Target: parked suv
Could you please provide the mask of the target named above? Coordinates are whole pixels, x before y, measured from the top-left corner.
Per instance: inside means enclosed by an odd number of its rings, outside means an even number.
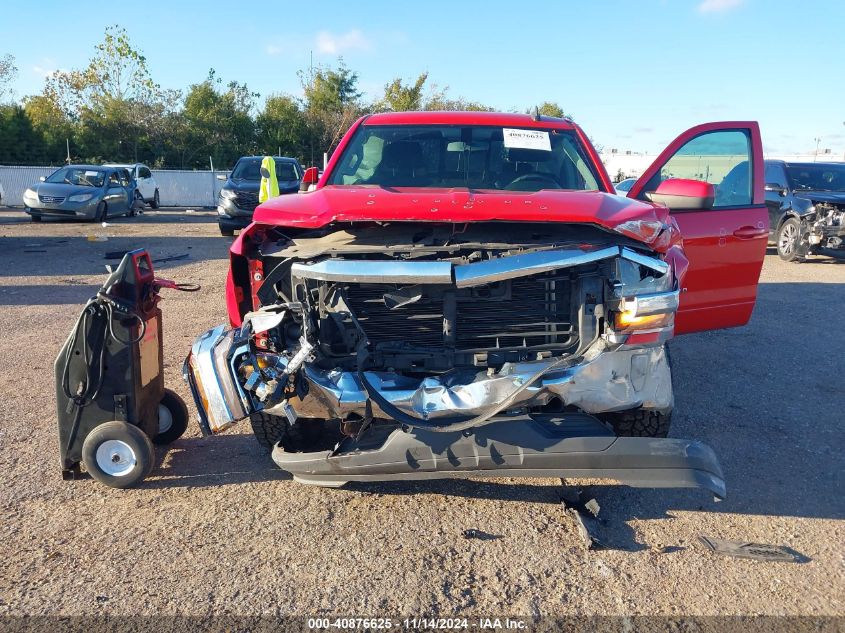
[[[218,222],[221,235],[232,236],[234,232],[247,226],[252,221],[253,213],[257,207],[261,176],[260,169],[263,156],[247,156],[239,159],[229,176],[218,175],[218,179],[226,180],[218,195]],[[280,194],[297,193],[303,174],[302,168],[296,159],[285,157],[275,156],[276,172]]]
[[[104,166],[125,168],[135,184],[134,201],[149,204],[151,208],[158,209],[160,205],[160,200],[159,189],[155,179],[149,167],[140,163],[134,164],[108,164]]]
[[[300,482],[335,486],[350,481],[413,479],[475,475],[610,478],[641,486],[701,486],[723,497],[724,483],[715,453],[700,442],[667,438],[674,402],[666,341],[674,335],[744,325],[752,313],[768,235],[759,127],[755,122],[708,123],[680,135],[621,198],[586,135],[571,119],[477,112],[380,113],[360,119],[344,137],[313,192],[268,200],[231,247],[227,302],[230,323],[210,330],[195,341],[185,369],[205,433],[215,433],[246,417],[278,465]]]
[[[826,254],[841,257],[845,256],[845,163],[795,163],[768,159],[765,163],[765,182],[766,200],[770,221],[770,243],[775,243],[779,257],[786,261],[795,261],[812,254]]]

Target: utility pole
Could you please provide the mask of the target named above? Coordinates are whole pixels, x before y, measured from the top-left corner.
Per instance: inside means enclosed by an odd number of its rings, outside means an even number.
[[[817,160],[818,153],[819,149],[819,145],[821,140],[820,136],[813,139],[816,143],[816,146],[814,158],[814,162],[818,161]]]

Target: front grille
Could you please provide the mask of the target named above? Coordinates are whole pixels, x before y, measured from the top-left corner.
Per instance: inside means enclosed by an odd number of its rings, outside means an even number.
[[[258,194],[251,192],[238,192],[235,199],[235,203],[239,208],[251,211],[254,211],[258,204]]]
[[[457,348],[465,350],[539,348],[567,343],[574,334],[570,316],[570,284],[568,280],[552,276],[518,278],[511,281],[509,291],[502,296],[485,301],[458,302],[457,321]]]
[[[425,297],[416,303],[394,310],[387,309],[382,296],[393,287],[381,285],[351,285],[346,292],[348,306],[358,320],[370,340],[375,343],[396,343],[405,342],[411,345],[423,347],[439,346],[443,344],[443,300]]]
[[[39,195],[39,199],[42,203],[55,204],[60,204],[64,202],[65,198],[64,196],[53,196]]]
[[[383,285],[349,285],[346,289],[346,303],[360,323],[369,340],[377,347],[451,348],[466,352],[498,350],[550,349],[570,346],[578,338],[570,315],[571,285],[568,279],[552,275],[536,275],[473,289],[455,290],[454,339],[448,343],[444,334],[444,302],[441,293],[433,291],[416,302],[391,310],[384,305],[383,295],[394,287]]]

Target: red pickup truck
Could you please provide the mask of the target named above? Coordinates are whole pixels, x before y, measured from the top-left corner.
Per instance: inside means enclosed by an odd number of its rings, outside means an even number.
[[[469,112],[407,112],[364,116],[346,133],[319,181],[314,167],[305,174],[302,194],[273,199],[256,208],[254,222],[233,242],[226,296],[230,321],[198,337],[184,369],[206,434],[218,432],[248,417],[259,441],[270,449],[274,460],[301,482],[328,485],[359,481],[468,476],[538,476],[611,478],[631,485],[704,487],[723,497],[726,487],[714,451],[699,442],[667,438],[674,403],[666,341],[674,335],[744,325],[752,313],[768,232],[760,132],[754,121],[701,124],[677,137],[623,198],[617,195],[592,143],[574,121],[541,116]]]

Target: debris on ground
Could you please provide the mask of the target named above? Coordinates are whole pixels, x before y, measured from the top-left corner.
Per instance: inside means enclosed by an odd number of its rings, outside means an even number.
[[[108,237],[104,236],[92,235],[88,235],[87,237],[87,241],[94,242],[103,242],[108,241]]]
[[[588,550],[600,549],[607,546],[597,537],[597,529],[600,522],[598,518],[600,507],[596,499],[586,494],[582,489],[570,486],[562,478],[561,483],[563,487],[559,497],[564,510],[565,514],[571,518],[575,524],[578,533]]]
[[[800,562],[804,557],[785,546],[721,539],[700,535],[698,540],[712,552],[734,557],[776,562]]]
[[[462,532],[463,537],[466,539],[491,540],[496,540],[502,537],[500,535],[492,534],[476,529],[467,529]]]
[[[107,222],[103,221],[101,224],[101,225],[103,228],[107,228],[111,226],[111,224]]]

